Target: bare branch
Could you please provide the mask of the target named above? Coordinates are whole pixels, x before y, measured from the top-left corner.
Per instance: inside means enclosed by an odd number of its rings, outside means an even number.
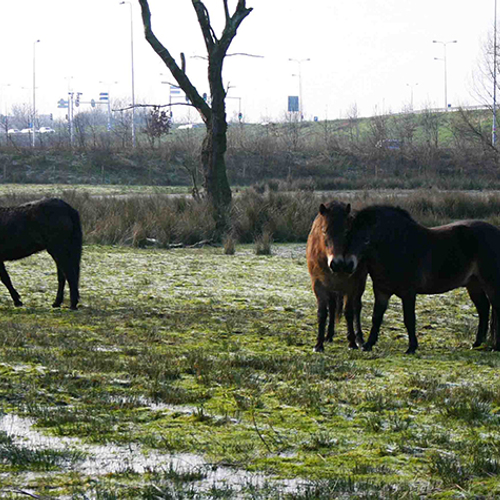
[[[201,0],[192,0],[193,6],[197,15],[199,24],[201,28],[202,32],[208,52],[210,53],[215,45],[218,41],[212,28],[210,23],[210,19],[208,11],[206,7]]]
[[[264,56],[260,55],[245,53],[241,53],[235,53],[227,54],[226,57],[237,56],[244,56],[256,58],[264,58]]]
[[[246,8],[246,0],[239,0],[237,7],[234,13],[231,17],[226,18],[226,25],[223,32],[219,45],[223,55],[225,55],[235,35],[237,30],[241,23],[250,13],[254,9],[250,8]]]
[[[138,0],[141,7],[144,30],[146,39],[153,49],[159,56],[168,68],[177,82],[179,86],[185,93],[193,105],[199,112],[206,123],[211,119],[212,111],[210,107],[199,94],[195,87],[194,87],[184,71],[179,67],[170,53],[160,42],[153,32],[151,24],[151,12],[149,7],[148,0]],[[193,0],[195,3],[197,0]]]
[[[224,0],[224,8],[225,12],[226,24],[229,22],[230,18],[228,3],[228,0]]]
[[[151,107],[156,108],[160,108],[178,106],[184,106],[195,107],[192,105],[194,104],[181,102],[182,103],[178,103],[156,104],[140,104],[130,105],[126,107],[117,109],[112,109],[113,112],[120,112],[130,110],[134,108],[147,108]]]

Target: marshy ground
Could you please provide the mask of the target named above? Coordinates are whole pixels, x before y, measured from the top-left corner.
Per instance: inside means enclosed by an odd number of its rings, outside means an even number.
[[[379,342],[372,353],[348,351],[343,321],[332,344],[328,344],[324,354],[312,353],[316,332],[316,306],[305,262],[305,245],[275,245],[271,256],[256,256],[252,246],[237,246],[235,255],[224,255],[222,248],[162,250],[87,245],[83,252],[80,310],[51,309],[57,282],[54,263],[45,252],[7,266],[25,306],[14,309],[6,290],[0,287],[0,497],[25,498],[29,494],[44,498],[474,498],[494,498],[500,496],[500,354],[484,350],[471,350],[478,318],[465,290],[417,298],[417,319],[420,349],[415,356],[406,356],[407,339],[399,301],[394,297],[386,314]],[[363,324],[368,334],[372,303],[371,286],[364,295]]]

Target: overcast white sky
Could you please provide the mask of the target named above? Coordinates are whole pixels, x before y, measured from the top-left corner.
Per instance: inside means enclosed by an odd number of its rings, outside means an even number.
[[[409,103],[413,85],[415,109],[427,105],[442,107],[444,103],[444,63],[433,58],[443,56],[443,46],[431,43],[434,39],[442,41],[459,40],[447,48],[448,100],[451,104],[475,104],[471,82],[486,38],[493,25],[494,0],[418,0],[247,0],[247,6],[255,8],[243,23],[229,51],[263,55],[263,59],[239,56],[226,59],[224,79],[231,87],[229,96],[241,98],[242,113],[247,121],[281,120],[286,112],[287,96],[299,94],[298,64],[288,59],[311,59],[301,64],[303,105],[306,118],[317,116],[321,119],[343,117],[355,103],[361,115],[391,111],[396,112]],[[131,89],[130,40],[130,5],[120,5],[120,0],[0,0],[0,111],[5,112],[12,104],[31,103],[32,91],[34,42],[39,39],[36,48],[37,107],[41,113],[65,114],[57,106],[57,101],[67,96],[68,86],[83,93],[82,100],[98,99],[99,92],[108,90],[112,96],[130,102]],[[200,93],[207,92],[206,61],[191,56],[206,54],[205,48],[190,0],[150,0],[153,28],[158,37],[177,59],[181,51],[186,53],[188,74]],[[133,15],[136,92],[137,102],[165,103],[169,100],[168,86],[160,82],[172,80],[163,64],[144,39],[138,1],[130,0]],[[215,25],[222,12],[222,0],[204,0]],[[228,117],[232,118],[238,110],[239,99],[228,99]],[[174,108],[174,117],[180,119],[187,111]]]

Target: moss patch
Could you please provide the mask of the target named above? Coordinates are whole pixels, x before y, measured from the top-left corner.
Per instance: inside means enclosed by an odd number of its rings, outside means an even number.
[[[46,253],[7,266],[26,307],[14,308],[6,291],[0,292],[0,403],[2,411],[32,418],[38,431],[55,438],[79,438],[82,443],[130,445],[165,454],[191,453],[202,457],[211,464],[264,473],[270,478],[302,480],[293,498],[324,498],[336,494],[379,493],[388,498],[424,495],[436,498],[452,497],[459,491],[472,496],[500,490],[500,359],[497,352],[469,350],[475,335],[477,317],[465,291],[459,290],[438,297],[422,296],[416,300],[420,348],[416,356],[404,356],[407,343],[400,304],[394,298],[386,314],[379,342],[372,353],[348,351],[343,322],[336,337],[323,354],[312,353],[316,331],[315,300],[310,288],[302,246],[277,247],[273,256],[256,256],[251,247],[238,247],[235,255],[224,255],[222,249],[142,250],[94,246],[85,248],[82,267],[80,311],[50,308],[57,285],[55,267]],[[138,474],[132,470],[91,478],[78,471],[77,456],[53,452],[48,475],[27,451],[23,470],[38,472],[28,482],[35,492],[48,495],[106,492],[125,499],[132,490],[146,498],[152,473],[159,489],[194,485],[186,476],[177,483],[157,469]],[[368,329],[373,296],[370,286],[364,297],[363,323]],[[13,455],[0,453],[0,472],[16,470]],[[10,443],[7,433],[4,441],[19,455],[31,446]],[[9,476],[9,488],[22,486],[16,476]],[[264,496],[265,484],[257,488]]]

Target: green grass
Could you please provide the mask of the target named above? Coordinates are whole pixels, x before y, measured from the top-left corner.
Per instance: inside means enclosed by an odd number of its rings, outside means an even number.
[[[493,498],[500,494],[500,358],[497,352],[471,350],[477,318],[465,291],[459,290],[440,296],[420,296],[416,302],[420,349],[415,356],[403,355],[408,343],[399,302],[393,299],[386,314],[379,342],[371,353],[348,351],[343,322],[333,343],[326,346],[325,354],[312,353],[316,331],[316,310],[302,246],[273,245],[272,255],[258,256],[252,244],[236,247],[235,255],[225,255],[223,248],[152,250],[99,246],[85,246],[82,267],[81,306],[78,312],[50,308],[56,289],[55,267],[46,253],[7,265],[26,306],[14,309],[6,292],[0,287],[0,410],[34,420],[34,434],[50,436],[49,446],[42,449],[28,438],[20,442],[10,430],[0,433],[1,496],[21,499],[23,489],[52,498],[228,498]],[[78,465],[100,445],[138,450],[131,455],[139,461],[144,452],[173,457],[186,453],[203,457],[211,469],[159,464],[137,472],[129,462],[113,473],[87,475]],[[210,474],[228,467],[235,473],[246,471],[263,474],[260,483],[243,476],[238,487],[234,483],[212,482]],[[363,324],[367,332],[373,300],[370,286],[364,297]],[[68,450],[52,445],[70,439]]]

